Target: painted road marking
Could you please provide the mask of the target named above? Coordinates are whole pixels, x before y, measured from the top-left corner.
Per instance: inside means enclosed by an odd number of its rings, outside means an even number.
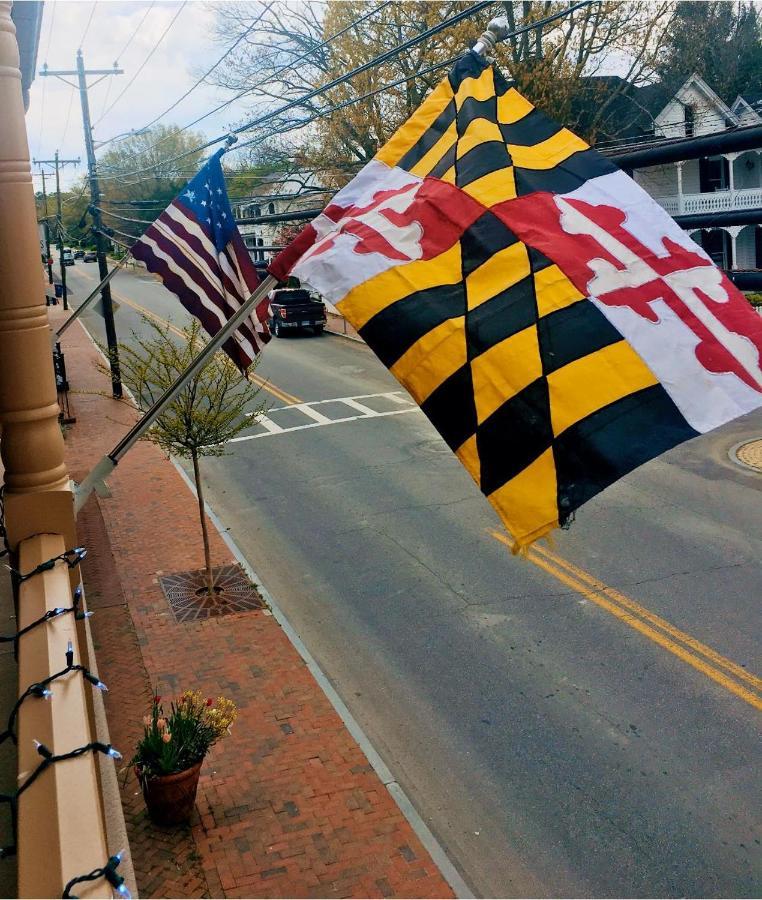
[[[422,411],[401,391],[362,395],[355,397],[332,398],[306,403],[297,404],[267,410],[267,415],[246,414],[255,418],[254,425],[263,425],[266,431],[232,438],[229,443],[242,442],[267,437],[276,434],[285,434],[308,429],[357,421],[392,416]],[[317,411],[314,407],[329,403],[334,404],[343,404],[352,409],[362,410],[361,414],[332,419]],[[279,426],[271,420],[271,415],[286,410],[290,412],[297,410],[307,416],[310,421],[292,426]],[[396,404],[405,404],[405,408],[382,411],[377,411],[357,402],[358,399],[370,399],[372,398],[382,398]]]
[[[534,545],[527,553],[528,560],[583,596],[720,685],[755,708],[762,710],[762,698],[755,692],[762,692],[762,680],[732,661],[655,614],[619,591],[610,587],[582,569],[543,547]],[[512,543],[507,536],[497,531],[487,529],[492,537],[512,548]]]
[[[318,424],[330,424],[333,420],[314,409],[308,402],[303,404],[300,404],[289,407],[291,409],[298,409]]]
[[[137,303],[129,299],[112,289],[113,296],[148,318],[166,327],[169,331],[182,338],[184,334],[182,330],[157,314]],[[249,374],[249,379],[263,389],[285,403],[292,404],[298,404],[302,403],[301,399],[275,386],[271,382],[253,372]]]
[[[269,433],[273,434],[282,432],[284,429],[280,426],[264,415],[260,415],[256,422],[266,428]]]

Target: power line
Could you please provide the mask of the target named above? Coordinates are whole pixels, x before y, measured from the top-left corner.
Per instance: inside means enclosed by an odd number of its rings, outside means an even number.
[[[380,54],[369,61],[332,80],[326,84],[288,102],[282,106],[242,125],[231,131],[168,160],[155,163],[132,172],[115,174],[111,176],[105,175],[104,178],[123,178],[142,174],[163,165],[167,165],[208,148],[224,140],[231,134],[238,134],[262,125],[293,108],[322,95],[354,77],[376,67],[447,28],[459,23],[492,5],[492,0],[483,0],[406,41]],[[563,13],[566,15],[575,9],[589,4],[593,0],[585,0]],[[535,28],[544,23],[541,20],[530,27]],[[253,142],[247,142],[247,146]]]
[[[155,0],[152,0],[135,29],[134,28],[126,43],[119,54],[115,57],[115,66],[117,66],[119,61],[123,56],[142,27],[152,9],[155,4]],[[104,116],[110,95],[113,82],[109,79],[100,114],[99,121]]]
[[[280,114],[286,109],[303,102],[334,87],[359,73],[377,65],[396,54],[442,29],[492,4],[485,2],[469,9],[395,48],[390,50],[324,86],[315,90],[264,116],[233,131],[234,134],[264,123]],[[317,119],[411,80],[452,64],[458,57],[434,65],[370,91],[365,94],[316,113],[285,130],[281,134],[304,127]],[[506,37],[516,36],[527,31],[538,28],[564,17],[579,9],[589,5],[594,0],[583,0],[564,10],[515,30]],[[198,152],[224,139],[221,137],[204,145],[185,152],[171,159],[132,172],[115,175],[105,175],[104,178],[124,178],[148,172],[160,165],[166,165]],[[229,152],[260,143],[272,135],[264,135],[232,147]]]
[[[126,44],[116,58],[117,64],[124,55],[145,22],[148,15],[151,11],[155,4],[155,0],[152,0],[136,28],[133,31]]]
[[[93,123],[93,128],[97,126],[100,121],[114,108],[135,81],[158,48],[167,34],[168,33],[187,4],[187,0],[184,1],[177,12],[150,51],[133,76],[119,95],[95,123]]]
[[[61,147],[65,144],[66,137],[68,130],[72,110],[73,102],[74,97],[76,93],[76,89],[72,84],[71,87],[69,103],[65,125],[65,126],[61,140]]]
[[[270,76],[269,81],[273,81],[285,72],[291,69],[297,64],[327,46],[348,31],[375,15],[386,7],[390,5],[391,0],[385,0],[378,7],[355,20],[314,47],[294,59]],[[185,131],[212,115],[220,111],[245,95],[257,90],[257,87],[245,89],[179,129],[178,133]],[[148,148],[146,152],[150,152],[160,146],[172,137],[171,135],[160,140]],[[132,154],[132,158],[138,158],[139,154]]]
[[[42,134],[45,121],[45,105],[47,81],[43,81],[43,86],[41,102],[40,125],[37,146],[37,151],[39,154],[41,147]],[[46,62],[48,57],[50,48],[57,4],[55,1],[51,4],[51,16],[46,45],[45,56]]]
[[[86,26],[83,34],[80,40],[79,45],[79,49],[82,49],[89,31],[97,4],[98,0],[94,0]]]
[[[207,71],[179,98],[166,109],[152,120],[138,130],[143,131],[149,128],[155,124],[177,106],[193,92],[220,64],[251,32],[255,26],[259,23],[265,14],[273,7],[275,0],[271,0],[271,2],[263,9],[258,18],[254,21]],[[126,140],[129,135],[113,137],[99,143],[99,149],[111,142],[115,140]],[[101,114],[101,120],[104,114]]]

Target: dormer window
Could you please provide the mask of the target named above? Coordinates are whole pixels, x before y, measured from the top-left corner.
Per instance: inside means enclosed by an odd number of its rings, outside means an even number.
[[[270,214],[274,214],[275,212],[275,206],[272,202],[268,204],[268,213]]]
[[[694,137],[694,126],[695,122],[694,117],[694,110],[692,106],[686,105],[684,107],[684,115],[685,137]]]

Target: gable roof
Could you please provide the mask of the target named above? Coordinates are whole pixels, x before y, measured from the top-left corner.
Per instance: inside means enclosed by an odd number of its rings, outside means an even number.
[[[748,91],[737,97],[732,106],[732,110],[743,112],[744,108],[754,113],[758,116],[762,116],[762,91]]]

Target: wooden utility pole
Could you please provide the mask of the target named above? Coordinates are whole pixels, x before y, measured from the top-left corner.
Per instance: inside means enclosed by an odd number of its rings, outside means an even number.
[[[48,281],[49,285],[53,285],[52,259],[50,253],[50,230],[48,218],[49,213],[48,208],[46,185],[46,177],[53,174],[44,170],[41,164],[37,163],[40,167],[39,175],[42,179],[43,191],[44,213],[45,247],[45,262],[48,273]]]
[[[96,165],[96,161],[90,116],[87,79],[87,75],[98,75],[102,77],[123,74],[123,70],[114,66],[109,69],[86,69],[81,49],[77,53],[77,68],[73,70],[50,70],[45,65],[39,74],[43,76],[54,76],[79,89],[82,110],[84,134],[88,166],[88,172],[91,200],[90,212],[93,220],[100,277],[102,284],[108,275],[105,240],[101,232],[100,193]],[[109,282],[105,281],[101,291],[102,303],[112,382],[112,394],[115,399],[122,399],[122,386],[119,366],[118,345],[115,328],[111,291]],[[77,76],[77,84],[66,81],[65,76]]]
[[[56,150],[53,160],[33,160],[34,164],[39,165],[47,164],[55,166],[57,209],[56,230],[59,253],[59,264],[63,298],[63,309],[68,310],[68,303],[66,279],[66,268],[63,261],[63,254],[64,248],[62,218],[62,205],[60,187],[59,167],[69,164],[79,165],[80,159],[60,159],[58,150]],[[52,283],[52,268],[48,262],[49,276],[49,283]],[[46,217],[47,215],[47,200],[45,195]],[[43,191],[44,189],[44,174],[43,176]],[[48,244],[48,255],[49,253],[49,242]]]

